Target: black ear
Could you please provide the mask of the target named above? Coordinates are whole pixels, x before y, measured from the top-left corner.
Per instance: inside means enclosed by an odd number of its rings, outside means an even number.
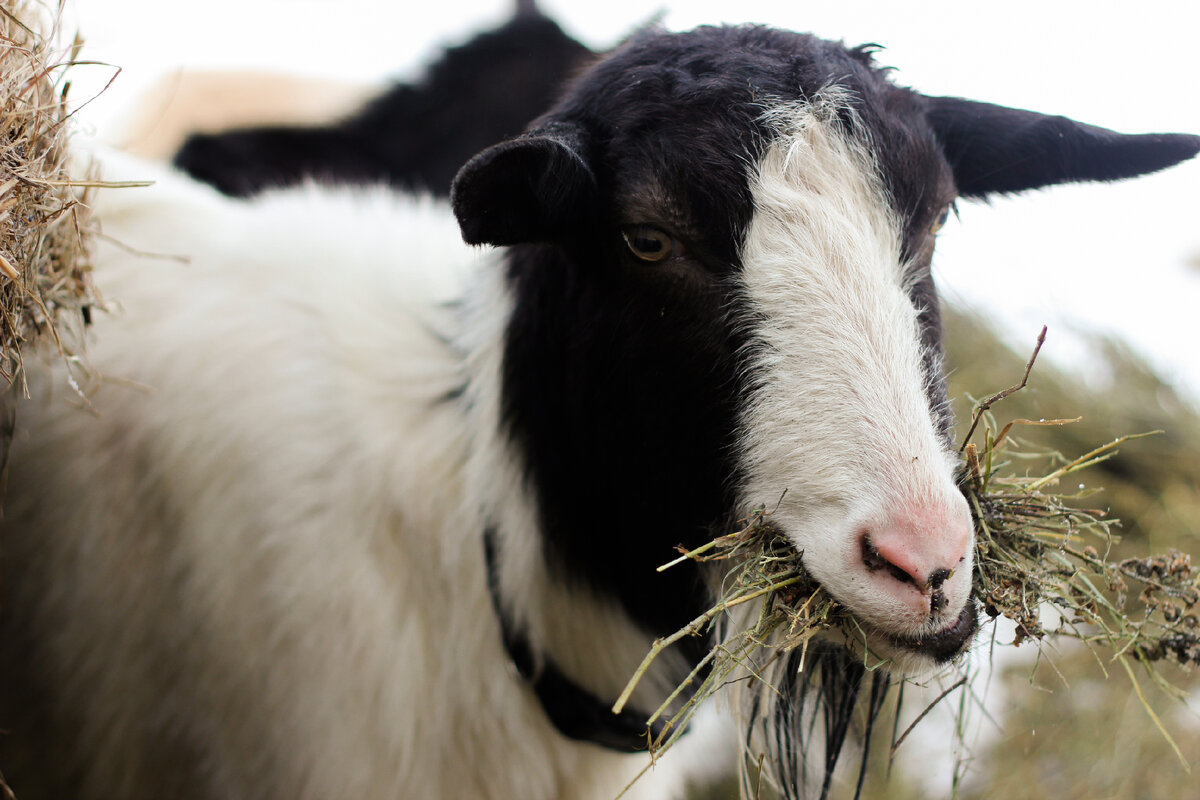
[[[1064,182],[1115,180],[1157,171],[1200,153],[1200,137],[1182,134],[1123,135],[1103,128],[1078,123],[1066,118],[954,98],[931,97],[927,99],[927,114],[952,168],[961,196],[980,197],[995,193],[1017,192]]]
[[[560,123],[541,127],[515,139],[493,146],[475,156],[459,171],[451,187],[451,204],[460,225],[464,241],[470,244],[508,245],[523,242],[552,240],[567,231],[573,225],[592,216],[597,203],[598,193],[595,177],[585,158],[582,133],[575,126]]]

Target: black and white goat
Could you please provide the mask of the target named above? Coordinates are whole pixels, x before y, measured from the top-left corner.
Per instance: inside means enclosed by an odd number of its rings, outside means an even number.
[[[32,398],[19,404],[5,519],[4,727],[42,756],[47,796],[90,798],[612,798],[645,764],[638,715],[606,712],[654,638],[682,626],[710,601],[698,566],[655,572],[678,544],[698,545],[760,505],[796,544],[809,571],[858,616],[865,640],[828,650],[825,667],[854,696],[866,648],[904,674],[931,669],[966,649],[974,631],[971,518],[956,483],[940,357],[938,306],[929,268],[936,233],[953,201],[1077,180],[1111,180],[1160,169],[1196,154],[1200,138],[1178,135],[1124,136],[1064,119],[955,99],[927,97],[891,84],[864,50],[758,26],[640,34],[590,70],[526,134],[481,152],[457,174],[450,208],[383,189],[301,189],[238,202],[166,173],[152,190],[100,190],[96,279],[117,307],[95,321],[91,360],[104,378],[83,410],[58,369],[30,375]],[[675,798],[705,759],[685,746],[666,755],[627,796]],[[694,651],[661,660],[631,701],[644,714],[687,672]],[[106,178],[145,177],[148,167],[108,159]],[[778,750],[795,749],[799,731],[777,727],[766,735]],[[785,726],[791,715],[754,709],[759,719]],[[783,676],[800,693],[804,676]]]

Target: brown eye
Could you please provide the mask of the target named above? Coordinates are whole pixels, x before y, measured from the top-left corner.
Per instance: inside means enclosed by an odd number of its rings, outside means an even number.
[[[936,235],[944,226],[948,220],[953,205],[946,205],[930,228],[930,233]]]
[[[649,262],[661,262],[678,251],[678,246],[675,240],[666,232],[658,228],[646,224],[626,227],[622,232],[625,242],[634,255],[641,260]]]

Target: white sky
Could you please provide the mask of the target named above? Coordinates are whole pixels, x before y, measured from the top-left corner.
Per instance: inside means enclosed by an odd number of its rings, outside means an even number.
[[[887,46],[879,60],[898,69],[895,79],[931,94],[956,95],[1055,113],[1127,132],[1180,131],[1200,134],[1200,61],[1195,44],[1200,33],[1200,4],[1190,0],[1049,0],[899,2],[884,0],[695,0],[652,5],[632,0],[540,0],[540,5],[574,35],[595,48],[607,47],[660,10],[668,27],[678,29],[711,22],[760,22],[856,43],[871,41]],[[1029,347],[1043,321],[1052,327],[1046,355],[1087,372],[1087,359],[1069,331],[1119,324],[1121,331],[1167,374],[1200,395],[1200,268],[1187,268],[1188,259],[1200,260],[1200,161],[1119,185],[1058,188],[984,206],[962,203],[962,221],[946,226],[934,269],[945,296],[995,315],[1013,340]],[[124,67],[113,88],[83,112],[84,122],[102,134],[153,80],[179,68],[255,68],[375,83],[412,73],[441,45],[455,43],[508,17],[512,0],[459,0],[419,3],[373,0],[72,0],[87,45],[84,56]],[[106,82],[112,70],[92,66],[73,73],[76,99]]]

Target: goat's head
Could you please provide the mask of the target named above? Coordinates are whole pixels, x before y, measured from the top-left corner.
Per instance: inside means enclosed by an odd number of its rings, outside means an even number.
[[[697,544],[758,505],[794,541],[809,571],[863,623],[868,647],[906,672],[948,660],[965,647],[976,627],[971,591],[973,522],[959,490],[941,361],[939,310],[929,267],[936,234],[956,198],[1018,191],[1064,181],[1120,178],[1154,170],[1196,154],[1200,140],[1184,136],[1123,136],[1067,120],[955,99],[929,98],[890,83],[866,50],[755,26],[640,35],[586,73],[526,135],[484,151],[459,172],[451,199],[467,242],[513,245],[507,267],[514,308],[507,329],[503,387],[505,421],[524,456],[538,503],[547,556],[619,600],[630,614],[654,632],[674,629],[695,610],[695,575],[654,574],[674,544]]]

